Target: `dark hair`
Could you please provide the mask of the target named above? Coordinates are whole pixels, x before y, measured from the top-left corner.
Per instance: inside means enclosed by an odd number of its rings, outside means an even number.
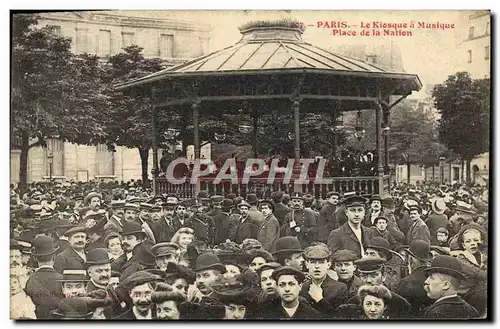
[[[53,261],[55,256],[54,254],[52,254],[48,255],[32,256],[39,262],[44,262]]]
[[[263,258],[264,259],[266,263],[275,261],[274,260],[274,258],[268,251],[261,249],[252,249],[247,253],[251,256],[251,260],[249,261],[253,261],[254,258],[259,257]]]
[[[155,290],[151,296],[151,301],[156,304],[162,303],[170,300],[176,302],[176,305],[178,305],[186,300],[185,296],[181,293],[173,289],[171,285],[161,282],[156,284]]]
[[[389,289],[382,285],[377,285],[373,286],[369,285],[362,285],[358,290],[357,294],[362,304],[366,296],[369,295],[379,298],[383,300],[385,305],[387,305],[390,301],[392,299],[392,295]]]

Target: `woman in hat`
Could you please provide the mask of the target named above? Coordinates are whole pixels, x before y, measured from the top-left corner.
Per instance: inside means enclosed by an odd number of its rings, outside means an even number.
[[[254,303],[255,297],[255,291],[250,283],[246,282],[244,277],[241,275],[232,279],[223,279],[219,284],[214,287],[214,297],[225,307],[225,315],[223,319],[228,320],[240,320],[250,318],[256,315],[254,313],[255,307]]]
[[[162,320],[176,320],[180,319],[180,313],[179,308],[180,304],[186,301],[186,296],[178,291],[174,289],[168,284],[160,282],[161,283],[156,284],[155,289],[151,296],[151,300],[156,310],[156,314],[155,319]]]
[[[187,252],[187,248],[190,243],[194,241],[195,237],[194,231],[192,228],[188,227],[181,227],[174,235],[171,240],[171,241],[179,246],[179,251],[178,249],[179,256],[182,260]]]
[[[113,231],[111,231],[104,237],[105,246],[108,252],[109,258],[113,261],[119,258],[123,253],[121,238],[120,234],[117,233]]]
[[[15,268],[11,268],[10,273],[10,319],[36,319],[35,306],[29,296],[27,296],[24,290],[28,277],[26,269],[21,267],[17,267]]]

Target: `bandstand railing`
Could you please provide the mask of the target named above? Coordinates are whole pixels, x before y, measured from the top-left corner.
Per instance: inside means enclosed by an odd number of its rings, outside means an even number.
[[[223,196],[229,193],[233,193],[245,197],[247,193],[254,193],[258,190],[263,191],[265,195],[274,191],[282,190],[286,193],[290,193],[294,192],[294,184],[292,179],[289,183],[285,183],[282,179],[277,179],[272,183],[268,184],[267,179],[251,178],[247,184],[243,184],[240,180],[237,184],[232,184],[231,180],[222,181],[215,185],[213,178],[205,178],[203,177],[199,179],[199,186],[200,190],[206,190],[211,195],[217,194]],[[329,184],[310,182],[307,184],[301,184],[301,189],[302,193],[308,193],[317,197],[326,198],[326,194],[331,191],[343,193],[350,192],[358,192],[362,195],[367,194],[377,194],[379,190],[379,177],[375,176],[367,176],[365,177],[329,177],[333,182]],[[166,178],[157,178],[156,182],[157,194],[168,194],[173,193],[184,199],[196,197],[196,184],[192,184],[188,179],[185,183],[177,184],[170,183]],[[383,191],[389,194],[389,176],[384,176],[382,180],[383,182]]]

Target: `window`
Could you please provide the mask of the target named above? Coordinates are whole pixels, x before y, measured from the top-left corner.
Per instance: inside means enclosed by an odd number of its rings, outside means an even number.
[[[76,44],[75,42],[76,48],[76,52],[79,53],[92,52],[94,51],[89,51],[88,34],[88,30],[87,29],[77,28],[76,31]]]
[[[472,63],[472,50],[468,50],[468,63]]]
[[[122,48],[124,48],[130,46],[134,44],[134,33],[132,33],[122,32]]]
[[[100,56],[107,56],[111,54],[111,32],[108,30],[100,30],[99,33],[98,52],[96,53]]]
[[[459,167],[453,167],[453,172],[452,170],[453,175],[453,179],[454,181],[458,181],[460,178],[460,171]]]
[[[489,46],[485,46],[485,60],[489,60],[490,58],[490,48]]]
[[[64,141],[57,139],[47,139],[47,148],[45,148],[45,152],[46,176],[50,176],[50,172],[51,168],[50,164],[49,155],[52,155],[52,176],[64,176]]]
[[[61,27],[59,26],[53,26],[53,31],[56,36],[61,36]]]
[[[469,28],[469,39],[472,39],[474,36],[474,27],[472,26],[470,27]]]
[[[96,146],[96,176],[114,176],[114,152],[109,151],[105,144],[100,144]]]
[[[173,56],[173,35],[161,34],[160,39],[160,46],[159,44],[160,50],[160,57],[163,58],[172,58]]]

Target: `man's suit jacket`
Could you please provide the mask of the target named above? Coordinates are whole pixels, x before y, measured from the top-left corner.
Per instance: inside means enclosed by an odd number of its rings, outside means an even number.
[[[242,222],[244,216],[232,214],[231,216],[234,216],[235,219],[232,228],[231,234],[229,235],[229,239],[239,244],[243,242],[244,240],[249,238],[253,239],[257,239],[257,236],[259,225],[253,218],[249,216]]]
[[[257,239],[262,245],[263,249],[270,251],[275,241],[279,238],[280,228],[279,223],[277,219],[274,215],[273,213],[266,217],[259,227],[257,234]]]
[[[327,244],[334,254],[338,250],[346,249],[355,252],[358,258],[363,257],[360,243],[358,239],[350,227],[349,223],[345,223],[345,224],[330,233]],[[367,246],[370,240],[372,235],[372,231],[368,228],[362,225],[361,224],[362,240],[363,247]]]
[[[35,311],[37,319],[50,319],[50,312],[58,308],[58,304],[63,297],[61,282],[57,280],[62,280],[63,276],[52,268],[44,268],[39,269],[30,276],[26,284],[25,291],[27,296],[29,296],[36,308]]]
[[[316,310],[305,302],[299,302],[299,305],[296,311],[292,317],[290,317],[286,310],[282,307],[281,302],[273,303],[273,307],[270,307],[262,312],[262,316],[261,319],[272,319],[276,320],[297,319],[302,319],[307,320],[320,318],[321,313]]]
[[[105,225],[104,227],[104,231],[111,231],[109,230],[116,232],[121,233],[123,229],[123,224],[122,224],[124,220],[122,218],[121,222],[118,221],[115,216],[112,216]]]
[[[218,244],[222,243],[231,238],[231,232],[233,232],[235,223],[234,218],[227,213],[221,212],[213,217],[216,228],[216,232],[217,234],[214,243]]]
[[[121,282],[129,276],[134,273],[143,269],[143,266],[139,264],[137,260],[133,256],[128,260],[127,261],[126,254],[124,253],[114,261],[112,262],[111,266],[113,271],[116,271],[120,273],[120,282]]]
[[[248,214],[249,212],[249,216],[253,221],[253,222],[259,225],[264,221],[264,217],[266,217],[255,207],[257,206],[251,206],[249,209]]]
[[[174,231],[174,235],[181,227],[186,227],[187,225],[187,218],[184,218],[183,223],[181,223],[181,221],[178,215],[176,213],[172,218],[172,222]]]
[[[411,274],[403,278],[400,282],[396,290],[396,292],[404,298],[410,303],[411,307],[411,312],[410,316],[417,317],[420,313],[421,309],[425,307],[429,306],[434,302],[427,295],[426,291],[424,289],[424,283],[427,277],[424,271],[425,267],[420,267],[415,269]]]
[[[457,296],[444,299],[440,301],[436,302],[424,310],[422,314],[422,318],[429,319],[469,319],[474,318],[478,316],[477,310],[466,302],[461,298],[461,297]]]
[[[428,216],[425,222],[429,229],[430,233],[430,237],[431,245],[435,245],[438,243],[436,235],[439,228],[443,228],[448,229],[449,227],[449,222],[447,216],[444,214],[437,214],[433,212],[431,212]]]
[[[373,225],[371,219],[371,218],[373,211],[370,207],[365,213],[365,216],[362,222],[362,226],[363,225],[367,227],[372,227]],[[378,216],[382,216],[383,214],[383,209],[381,209]]]
[[[406,235],[406,245],[410,245],[410,243],[414,240],[419,239],[430,243],[430,233],[429,229],[425,223],[422,219],[419,219],[410,226]]]
[[[349,282],[343,282],[344,283],[347,285],[348,291],[348,299],[352,298],[353,296],[357,295],[358,290],[362,283],[361,279],[358,276],[354,275],[353,276]],[[342,281],[339,280],[339,282],[342,282]]]
[[[282,203],[280,202],[281,203],[276,203],[275,206],[273,213],[281,226],[285,221],[286,216],[290,211],[291,213],[291,209]]]
[[[317,236],[318,241],[326,243],[328,239],[329,235],[331,231],[338,228],[340,226],[336,220],[336,211],[338,208],[337,206],[330,203],[331,202],[326,202],[321,209],[319,214],[318,221],[318,238]]]
[[[149,225],[153,233],[155,240],[156,243],[165,242],[170,242],[172,238],[176,231],[173,225],[169,225],[164,217],[163,217],[155,222],[150,222]]]
[[[312,307],[322,314],[322,318],[323,317],[333,318],[334,313],[338,306],[342,305],[347,301],[348,297],[348,290],[346,284],[336,281],[332,279],[327,275],[321,286],[323,290],[323,299],[317,302],[313,299],[308,292],[312,282],[311,280],[307,280],[303,285],[301,290],[300,295],[304,297]]]
[[[85,264],[85,260],[76,253],[72,247],[68,247],[65,251],[59,254],[55,258],[54,265],[54,269],[60,273],[62,273],[65,269],[74,270],[86,270]]]

